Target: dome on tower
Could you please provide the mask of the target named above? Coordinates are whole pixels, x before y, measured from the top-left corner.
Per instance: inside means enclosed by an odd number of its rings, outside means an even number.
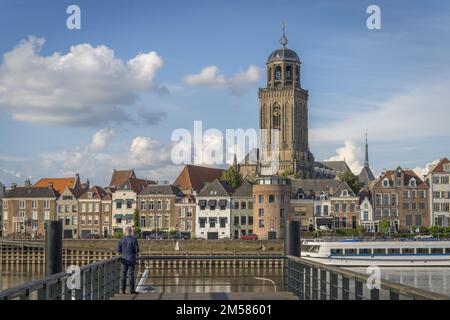
[[[271,53],[267,60],[267,63],[274,61],[281,61],[281,60],[285,61],[289,61],[300,62],[300,60],[296,52],[290,49],[284,47],[276,50]]]

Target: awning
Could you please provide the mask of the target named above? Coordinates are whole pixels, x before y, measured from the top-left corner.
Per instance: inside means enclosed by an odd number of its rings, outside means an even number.
[[[222,206],[226,206],[228,201],[226,199],[223,199],[219,200],[219,206],[224,207]]]
[[[126,219],[132,219],[133,218],[133,214],[125,214],[124,217]]]
[[[134,199],[126,199],[126,201],[129,201],[134,202],[136,200]]]
[[[114,217],[115,219],[119,219],[123,217],[123,215],[121,214],[115,214]]]
[[[198,203],[199,206],[206,206],[206,200],[199,200]]]
[[[217,201],[215,200],[209,200],[208,203],[209,206],[216,206]]]
[[[121,202],[124,200],[120,199],[115,199],[114,202]]]

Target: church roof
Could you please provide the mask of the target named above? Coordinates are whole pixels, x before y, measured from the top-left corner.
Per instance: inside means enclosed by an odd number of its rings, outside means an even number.
[[[351,171],[346,162],[344,161],[322,161],[322,163],[333,170],[337,173],[342,173],[347,171]]]
[[[375,180],[375,177],[372,172],[368,166],[364,166],[361,171],[359,175],[359,182],[362,183],[366,184],[370,182],[371,181]]]

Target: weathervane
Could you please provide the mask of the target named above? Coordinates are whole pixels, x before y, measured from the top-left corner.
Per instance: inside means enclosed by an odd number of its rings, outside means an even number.
[[[288,40],[286,36],[285,35],[285,23],[283,19],[282,22],[282,35],[280,39],[280,44],[281,44],[283,48],[285,48],[288,42]]]

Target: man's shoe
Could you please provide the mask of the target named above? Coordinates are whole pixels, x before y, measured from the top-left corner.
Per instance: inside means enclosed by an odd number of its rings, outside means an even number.
[[[139,294],[139,292],[132,290],[134,291],[130,291],[131,294]]]

